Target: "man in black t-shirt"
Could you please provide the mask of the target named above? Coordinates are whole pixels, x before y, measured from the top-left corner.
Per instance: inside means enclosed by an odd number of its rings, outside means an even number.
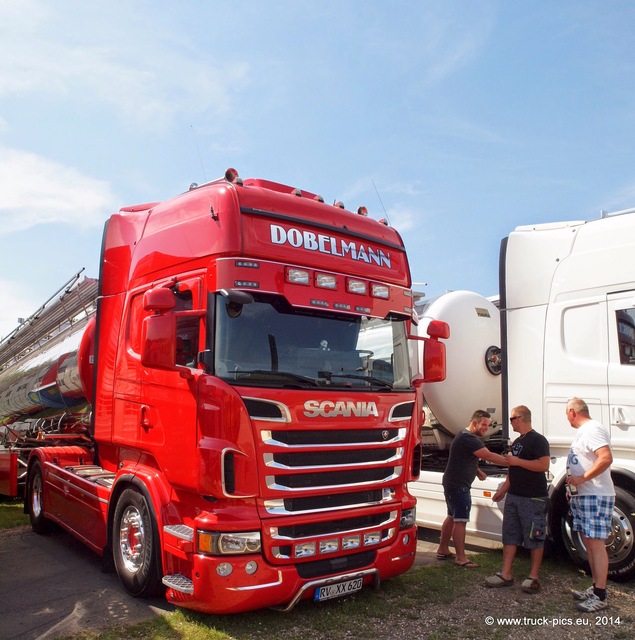
[[[512,444],[512,450],[509,459],[509,471],[507,479],[492,498],[497,502],[506,496],[503,517],[502,537],[503,541],[503,559],[501,571],[486,579],[486,587],[503,587],[513,585],[512,567],[517,548],[522,545],[530,550],[531,564],[529,575],[522,583],[521,588],[528,593],[535,593],[540,590],[539,572],[543,557],[548,501],[547,483],[545,473],[549,469],[550,457],[549,444],[545,437],[532,429],[530,410],[523,404],[512,409],[510,419],[513,429],[520,435]]]
[[[447,516],[442,524],[440,542],[437,552],[437,559],[442,560],[453,558],[456,565],[463,568],[476,568],[476,564],[468,559],[465,553],[465,536],[471,508],[471,486],[476,476],[483,480],[487,475],[477,467],[479,459],[487,460],[496,464],[507,465],[507,457],[494,453],[485,447],[481,439],[487,432],[491,425],[491,415],[483,410],[478,410],[473,413],[469,426],[457,434],[452,442],[447,465],[442,479],[447,509]],[[450,553],[449,544],[453,540],[456,554]]]

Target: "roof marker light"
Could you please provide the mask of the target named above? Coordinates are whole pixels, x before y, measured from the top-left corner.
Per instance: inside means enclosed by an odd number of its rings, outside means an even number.
[[[320,195],[316,195],[314,198],[314,200],[315,200],[322,203],[324,202],[324,198]]]
[[[366,207],[364,206],[360,206],[357,211],[358,214],[364,216],[368,216],[368,211]]]
[[[336,207],[343,209],[345,209],[344,203],[340,201],[336,201],[333,206]]]
[[[234,169],[232,168],[228,168],[225,173],[225,178],[228,182],[233,183],[239,176],[238,172]]]
[[[300,197],[302,196],[302,192],[300,189],[296,188],[292,190],[292,194],[298,197]]]

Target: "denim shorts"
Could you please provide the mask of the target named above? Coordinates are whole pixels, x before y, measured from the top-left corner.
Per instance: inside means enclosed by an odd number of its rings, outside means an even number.
[[[609,536],[611,529],[611,522],[615,500],[614,496],[580,495],[571,496],[570,505],[573,518],[573,530],[580,532],[587,538],[605,540]]]
[[[444,493],[447,506],[447,515],[453,518],[454,522],[468,522],[471,508],[471,498],[470,487],[462,487],[444,488]]]

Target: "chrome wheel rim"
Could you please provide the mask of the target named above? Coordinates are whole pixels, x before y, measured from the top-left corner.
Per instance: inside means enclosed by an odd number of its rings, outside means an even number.
[[[128,506],[125,510],[120,521],[119,535],[120,551],[122,559],[127,571],[134,573],[138,572],[141,568],[143,564],[144,555],[145,533],[142,516],[138,509],[133,506]]]

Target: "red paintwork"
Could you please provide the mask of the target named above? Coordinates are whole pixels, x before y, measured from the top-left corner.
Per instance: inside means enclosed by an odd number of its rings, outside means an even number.
[[[375,555],[363,569],[377,569],[382,580],[407,570],[413,563],[416,546],[415,527],[399,531],[399,514],[416,506],[405,485],[413,478],[412,457],[419,440],[415,419],[400,422],[397,426],[406,428],[401,476],[389,484],[395,495],[386,504],[293,516],[273,515],[264,502],[279,496],[264,481],[273,472],[263,464],[269,447],[263,434],[272,429],[271,421],[251,419],[241,395],[286,404],[294,429],[339,429],[339,421],[304,417],[302,410],[305,400],[333,399],[333,393],[313,390],[238,388],[206,373],[201,366],[182,375],[181,370],[144,367],[140,356],[145,312],[141,301],[148,288],[181,282],[193,295],[193,309],[206,309],[207,295],[254,278],[253,270],[236,264],[237,257],[258,261],[259,291],[283,295],[296,307],[314,308],[315,288],[286,285],[284,271],[286,264],[336,274],[337,289],[317,292],[325,305],[348,302],[353,313],[383,317],[392,312],[410,317],[410,273],[400,234],[377,221],[318,201],[308,191],[295,196],[291,187],[261,180],[246,180],[242,185],[220,180],[164,202],[123,208],[109,219],[104,234],[97,319],[90,322],[79,348],[78,367],[85,395],[92,400],[92,435],[97,449],[79,446],[35,448],[30,461],[39,460],[44,470],[44,512],[100,554],[108,549],[110,523],[118,496],[125,487],[134,485],[149,498],[161,538],[163,575],[178,573],[190,577],[195,587],[192,596],[168,589],[171,602],[204,612],[229,613],[269,606],[286,606],[311,579],[299,577],[296,559],[275,556],[271,528],[313,525],[344,518],[397,515],[395,532],[375,547]],[[262,532],[263,554],[221,557],[195,553],[194,544],[164,532],[163,526],[179,524],[205,530]],[[397,403],[414,403],[413,417],[422,412],[419,393],[374,393],[378,416],[346,418],[346,429],[394,429],[387,412]],[[393,285],[388,300],[346,294],[346,277]],[[94,464],[112,475],[112,486],[102,486],[77,474],[77,467]],[[229,496],[223,489],[223,451],[234,451],[234,488]],[[337,396],[337,401],[368,401],[369,394],[352,391]],[[230,560],[235,569],[228,578],[218,577],[216,566]],[[251,559],[259,562],[257,574],[248,576],[243,568]],[[345,557],[349,552],[340,549],[331,557]],[[205,349],[203,335],[197,349]],[[343,487],[329,493],[344,493]]]

